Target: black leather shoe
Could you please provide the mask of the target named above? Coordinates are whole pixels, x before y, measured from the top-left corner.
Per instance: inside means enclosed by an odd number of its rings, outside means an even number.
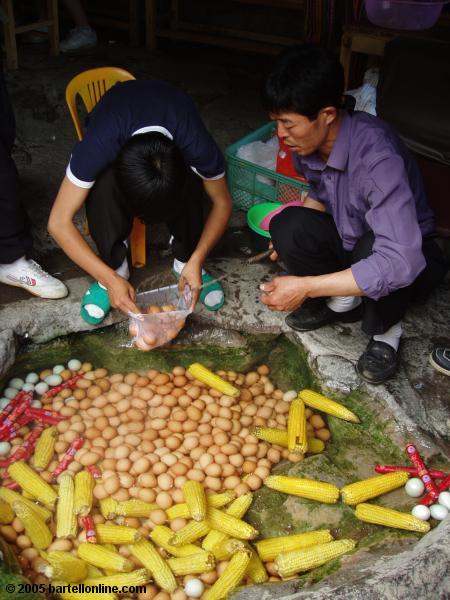
[[[393,347],[386,343],[381,341],[376,341],[372,339],[369,343],[365,351],[360,357],[357,363],[356,369],[359,375],[366,381],[375,385],[380,384],[391,378],[396,372],[398,364],[398,353]]]
[[[360,320],[362,315],[362,304],[351,310],[343,313],[338,313],[329,309],[324,301],[319,303],[317,302],[304,303],[301,307],[289,314],[285,319],[286,324],[293,329],[302,332],[314,330],[328,324],[336,322],[343,323],[351,323]]]

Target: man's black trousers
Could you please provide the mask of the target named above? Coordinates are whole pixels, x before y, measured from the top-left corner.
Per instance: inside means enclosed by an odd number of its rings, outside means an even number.
[[[326,213],[305,207],[288,207],[273,218],[270,224],[270,232],[274,247],[290,274],[298,276],[309,276],[329,274],[347,269],[353,264],[371,255],[375,235],[370,231],[359,240],[351,252],[344,250],[343,246],[332,216]],[[430,238],[425,238],[423,242],[422,250],[426,261],[426,267],[413,283],[378,300],[362,297],[363,309],[362,328],[365,333],[371,336],[384,333],[393,325],[402,319],[411,301],[415,299],[422,300],[442,281],[448,268],[439,246]]]
[[[123,262],[127,255],[128,249],[124,242],[130,235],[134,216],[126,197],[119,188],[116,182],[113,166],[110,166],[101,173],[86,199],[86,212],[90,234],[96,244],[101,259],[113,269],[117,269]],[[207,206],[210,201],[204,190],[202,180],[190,170],[184,186],[179,192],[179,197],[175,209],[167,207],[160,208],[158,212],[152,215],[151,224],[166,223],[169,232],[173,237],[172,248],[174,257],[183,262],[187,262],[198,244],[204,225]]]

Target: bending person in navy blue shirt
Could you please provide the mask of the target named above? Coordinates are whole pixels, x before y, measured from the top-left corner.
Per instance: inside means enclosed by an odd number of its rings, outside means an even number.
[[[90,114],[85,137],[75,146],[49,220],[48,230],[68,256],[96,280],[82,299],[81,316],[91,324],[99,324],[111,306],[126,312],[136,312],[134,289],[128,281],[127,242],[135,215],[150,224],[165,222],[173,238],[174,272],[180,280],[180,290],[187,284],[194,292],[194,304],[199,298],[209,310],[218,310],[224,303],[223,288],[216,282],[200,291],[201,284],[213,279],[202,267],[207,256],[223,234],[231,212],[232,204],[225,180],[224,159],[218,147],[206,129],[191,98],[182,91],[165,82],[154,81],[129,81],[117,84],[108,91]],[[91,234],[100,255],[94,253],[74,225],[73,218],[84,203]],[[205,199],[210,201],[211,210],[204,221]]]

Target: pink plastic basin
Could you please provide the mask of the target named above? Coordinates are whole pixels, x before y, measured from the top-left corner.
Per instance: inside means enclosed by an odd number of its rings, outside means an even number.
[[[428,0],[430,1],[418,0],[365,0],[365,6],[368,19],[374,24],[382,27],[409,30],[421,30],[429,28],[433,26],[439,18],[442,8],[447,2]]]

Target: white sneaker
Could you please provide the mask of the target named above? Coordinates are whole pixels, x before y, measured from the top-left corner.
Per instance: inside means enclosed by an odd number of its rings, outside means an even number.
[[[97,34],[90,26],[80,26],[72,29],[67,37],[59,43],[61,52],[69,52],[92,47],[97,44]]]
[[[28,260],[23,257],[10,264],[0,264],[0,282],[5,284],[23,288],[36,296],[49,299],[58,299],[67,296],[68,290],[64,283],[45,272],[39,264],[32,260]]]

